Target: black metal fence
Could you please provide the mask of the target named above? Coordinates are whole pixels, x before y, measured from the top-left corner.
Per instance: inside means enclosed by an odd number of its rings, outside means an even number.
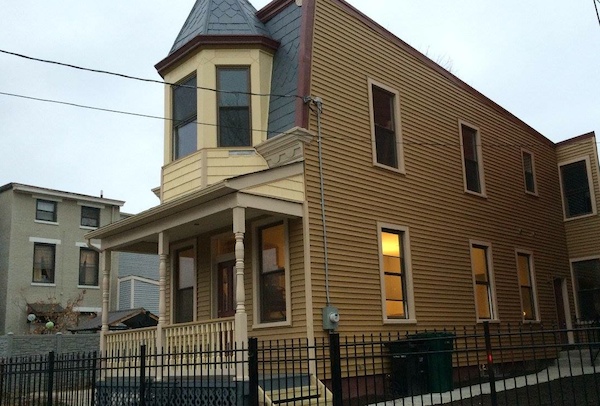
[[[596,366],[600,343],[600,330],[595,325],[585,325],[573,330],[545,329],[535,323],[517,328],[487,324],[458,329],[364,336],[340,337],[337,333],[310,343],[307,339],[259,341],[251,338],[247,346],[219,352],[204,352],[191,348],[165,351],[161,354],[143,347],[136,354],[112,354],[102,357],[95,354],[51,354],[41,357],[0,359],[0,406],[132,405],[146,406],[161,405],[331,405],[335,406],[396,405],[600,405],[600,368]]]

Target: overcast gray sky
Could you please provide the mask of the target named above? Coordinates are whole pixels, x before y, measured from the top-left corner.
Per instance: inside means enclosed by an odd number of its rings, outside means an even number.
[[[351,4],[414,47],[446,65],[451,64],[453,73],[554,141],[559,141],[600,128],[600,29],[592,0],[431,0],[349,0]],[[98,196],[103,189],[105,197],[127,201],[123,211],[137,213],[159,203],[149,189],[159,185],[162,160],[164,125],[162,121],[52,104],[0,95],[0,185],[15,182]],[[70,0],[1,0],[0,49],[91,68],[113,71],[147,78],[160,79],[153,66],[167,55],[195,0],[112,0],[92,1]],[[0,54],[0,92],[9,93],[163,117],[163,86],[59,67]],[[266,4],[267,0],[250,0],[258,10]]]

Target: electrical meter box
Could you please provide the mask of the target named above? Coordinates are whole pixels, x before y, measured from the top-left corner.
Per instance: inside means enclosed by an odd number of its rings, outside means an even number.
[[[339,312],[337,308],[332,306],[327,306],[323,308],[323,330],[334,330],[338,327],[339,321]]]

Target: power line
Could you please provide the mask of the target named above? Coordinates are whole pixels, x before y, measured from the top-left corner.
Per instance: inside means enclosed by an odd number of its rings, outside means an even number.
[[[596,3],[600,3],[600,0],[592,0],[594,1],[594,5],[597,17],[597,18],[600,25],[600,14],[598,8],[598,4]]]
[[[228,91],[209,88],[207,87],[186,85],[158,80],[138,77],[121,73],[103,70],[84,67],[79,66],[62,62],[38,58],[5,50],[0,49],[0,53],[6,54],[33,61],[66,67],[78,70],[109,75],[131,80],[174,86],[186,88],[194,88],[218,93],[239,94],[243,94],[252,96],[286,98],[298,98],[303,99],[303,97],[298,95],[284,95],[268,93],[257,93],[237,91]]]

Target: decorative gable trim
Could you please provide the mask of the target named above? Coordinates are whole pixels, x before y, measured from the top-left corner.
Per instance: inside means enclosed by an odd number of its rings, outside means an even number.
[[[260,144],[255,147],[257,151],[267,162],[269,168],[272,168],[299,161],[304,159],[304,145],[310,143],[315,135],[311,132],[303,128],[295,127],[287,131]]]

